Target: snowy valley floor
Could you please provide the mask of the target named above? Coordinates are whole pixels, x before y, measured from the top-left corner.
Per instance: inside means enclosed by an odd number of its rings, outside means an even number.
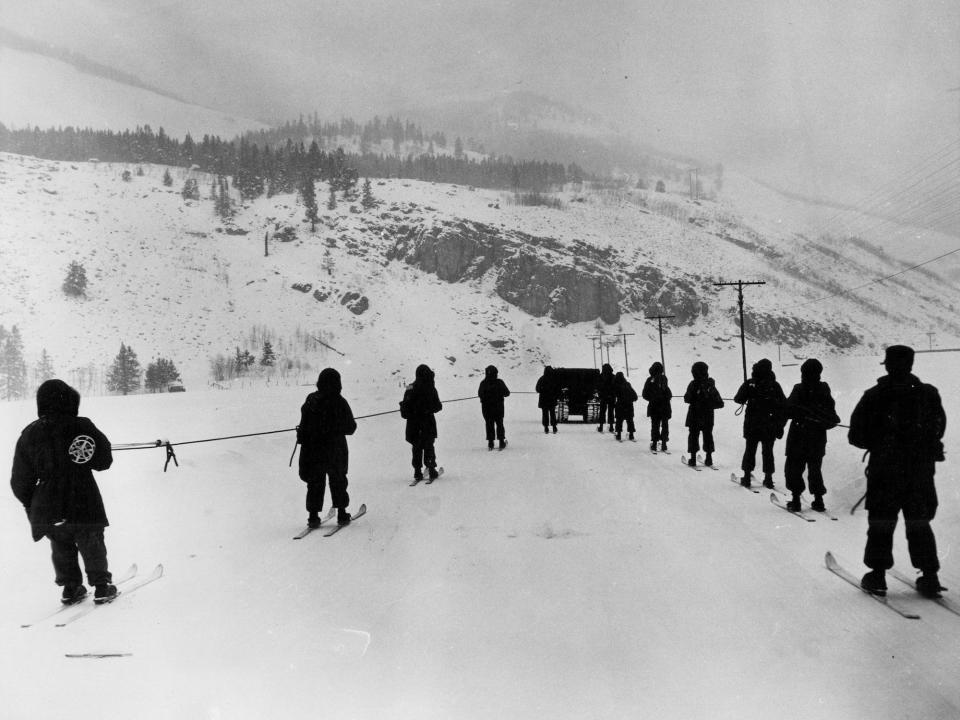
[[[366,502],[369,514],[335,536],[291,540],[304,521],[303,486],[287,463],[294,443],[291,433],[177,447],[179,466],[163,472],[163,450],[116,452],[114,468],[97,476],[112,524],[106,537],[114,572],[138,562],[141,575],[163,562],[163,579],[62,629],[49,622],[25,630],[19,626],[57,605],[47,542],[32,544],[22,510],[10,494],[0,505],[0,549],[7,587],[0,604],[0,694],[4,718],[287,718],[778,718],[954,718],[960,716],[960,619],[890,580],[891,589],[923,617],[905,621],[826,571],[822,557],[828,548],[859,577],[865,515],[847,513],[863,488],[860,459],[839,429],[832,434],[827,459],[828,505],[840,518],[806,523],[770,504],[768,491],[753,495],[729,482],[741,454],[740,421],[729,402],[717,425],[719,472],[681,467],[683,402],[674,400],[672,455],[651,455],[646,448],[647,422],[638,403],[638,443],[618,443],[589,425],[562,425],[557,436],[541,432],[535,396],[516,394],[507,400],[508,449],[487,452],[477,401],[449,403],[439,417],[438,458],[447,471],[437,483],[410,488],[409,455],[397,414],[365,419],[350,443],[352,508]],[[308,387],[119,398],[85,398],[81,407],[117,444],[169,437],[172,442],[293,427]],[[943,581],[959,597],[957,494],[950,462],[938,468],[943,514],[935,523],[944,564]],[[17,431],[35,415],[32,402],[5,406],[0,464],[8,468]],[[357,416],[394,408],[401,391],[361,394],[347,386],[345,392]],[[872,358],[865,376],[852,364],[848,371],[861,390],[879,370]],[[909,571],[902,528],[895,541],[899,568]],[[131,653],[114,659],[72,659],[68,653]],[[858,392],[843,398],[839,408],[845,423]],[[955,381],[949,386],[948,418],[956,418]],[[441,397],[462,397],[473,389],[443,387]],[[782,487],[782,444],[777,444],[778,482]],[[918,373],[936,383],[938,369]]]

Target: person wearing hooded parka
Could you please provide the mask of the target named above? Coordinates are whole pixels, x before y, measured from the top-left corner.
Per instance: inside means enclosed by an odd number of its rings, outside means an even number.
[[[89,418],[79,416],[80,394],[61,379],[50,379],[41,384],[36,395],[38,419],[23,430],[16,444],[10,487],[27,512],[34,542],[46,536],[50,540],[56,585],[63,587],[61,601],[65,604],[79,603],[87,594],[77,556],[82,557],[88,583],[96,588],[95,603],[108,602],[117,595],[108,566],[104,530],[109,524],[100,492],[92,471],[108,470],[112,464],[112,448],[108,439]]]
[[[649,369],[649,375],[644,384],[641,395],[643,399],[647,401],[647,415],[650,419],[650,438],[651,442],[650,447],[651,451],[656,451],[658,441],[660,451],[667,451],[667,444],[669,440],[669,421],[672,416],[671,398],[672,394],[662,363],[654,362]]]
[[[504,399],[511,394],[504,381],[498,377],[498,370],[495,366],[491,365],[485,369],[485,378],[479,383],[478,394],[481,404],[482,415],[485,423],[486,437],[489,449],[493,449],[495,437],[499,442],[499,449],[504,449],[506,445],[504,422]]]
[[[425,363],[416,368],[414,381],[406,390],[400,405],[401,417],[406,420],[405,439],[411,445],[412,461],[415,481],[423,478],[423,467],[426,466],[430,479],[439,477],[435,447],[435,441],[438,436],[435,414],[443,409],[435,386],[434,373]]]
[[[616,372],[613,383],[615,402],[615,439],[618,441],[622,440],[622,434],[624,423],[626,424],[629,440],[635,440],[635,426],[634,419],[635,415],[634,404],[638,399],[637,393],[630,382],[626,378],[622,372]]]
[[[545,366],[542,376],[538,380],[535,386],[535,390],[538,394],[538,407],[541,411],[541,421],[545,434],[549,433],[552,426],[553,433],[557,433],[557,420],[556,407],[561,395],[561,389],[554,370],[551,366]]]
[[[301,446],[299,465],[299,476],[307,485],[306,508],[308,512],[308,526],[316,527],[320,525],[319,513],[322,509],[326,483],[329,482],[332,506],[337,508],[338,514],[337,520],[339,525],[349,524],[351,517],[347,510],[349,504],[348,483],[348,447],[346,436],[354,433],[357,427],[351,408],[342,394],[342,385],[340,373],[333,368],[325,368],[318,376],[316,391],[308,395],[301,409],[301,420],[297,430],[297,439]]]
[[[703,440],[702,447],[705,454],[704,465],[712,466],[715,448],[713,435],[714,419],[714,411],[723,407],[724,403],[713,378],[709,377],[709,367],[704,361],[696,361],[691,367],[692,380],[688,385],[683,400],[689,405],[685,423],[688,430],[688,464],[692,467],[696,465],[696,454],[701,448],[699,440],[701,433]]]
[[[608,424],[609,431],[614,432],[616,397],[614,385],[615,377],[612,366],[607,363],[603,363],[597,385],[597,393],[599,401],[599,419],[598,432],[603,432],[604,422]]]
[[[741,385],[734,397],[734,402],[745,406],[743,429],[743,436],[745,440],[745,449],[741,464],[743,475],[740,482],[746,487],[751,486],[751,474],[756,465],[756,453],[758,444],[761,448],[762,468],[764,475],[763,486],[770,489],[774,488],[773,475],[775,471],[774,446],[776,440],[782,437],[786,420],[785,409],[786,399],[780,385],[776,380],[771,361],[767,359],[762,359],[753,365],[750,379]]]

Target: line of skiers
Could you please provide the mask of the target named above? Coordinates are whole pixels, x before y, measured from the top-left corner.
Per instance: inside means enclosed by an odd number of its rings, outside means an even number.
[[[866,506],[869,522],[863,563],[871,569],[860,582],[865,590],[879,594],[886,593],[885,570],[893,566],[892,544],[899,513],[903,513],[911,563],[921,572],[916,589],[932,597],[941,591],[936,543],[930,524],[939,505],[934,483],[935,464],[944,460],[943,443],[946,419],[938,391],[912,374],[914,351],[905,345],[888,346],[883,363],[888,374],[866,391],[852,413],[848,441],[868,452]],[[12,490],[27,512],[34,540],[50,538],[56,585],[63,586],[62,603],[73,604],[86,597],[78,556],[83,558],[88,583],[96,588],[95,602],[107,602],[118,594],[107,565],[104,529],[109,524],[93,470],[102,471],[112,466],[111,443],[90,419],[79,416],[80,394],[61,380],[47,380],[37,391],[38,419],[24,429],[16,444],[11,480]],[[815,510],[824,510],[825,487],[821,470],[827,431],[840,423],[828,383],[821,381],[822,363],[812,358],[801,365],[801,380],[786,398],[767,359],[755,362],[750,379],[740,386],[733,400],[745,407],[742,485],[749,485],[759,446],[765,487],[773,487],[774,460],[773,447],[790,421],[786,444],[785,482],[792,495],[787,508],[799,511],[805,471]],[[303,403],[296,438],[300,445],[299,476],[307,484],[306,505],[309,526],[318,527],[327,482],[340,526],[350,523],[347,438],[357,426],[336,370],[328,367],[318,375],[317,388]],[[439,476],[435,444],[437,433],[435,414],[443,409],[430,367],[420,364],[400,403],[415,479]],[[689,463],[693,465],[702,442],[706,465],[712,464],[714,411],[725,404],[705,363],[698,361],[691,366],[692,379],[686,391]],[[625,422],[630,440],[635,434],[633,404],[639,399],[628,380],[606,363],[600,372],[600,433],[606,424],[620,441]],[[650,421],[651,450],[667,450],[672,394],[661,363],[654,362],[642,391]],[[505,447],[504,400],[511,393],[492,364],[478,388],[488,447]],[[536,385],[545,433],[557,432],[556,406],[562,392],[552,367],[547,367]]]

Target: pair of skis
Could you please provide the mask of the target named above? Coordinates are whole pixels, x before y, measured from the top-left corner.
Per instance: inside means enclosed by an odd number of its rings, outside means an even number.
[[[826,568],[832,572],[902,617],[909,619],[920,619],[920,616],[895,600],[887,596],[874,593],[861,587],[860,582],[851,572],[839,564],[832,553],[828,551],[825,556]],[[960,616],[960,607],[953,601],[940,595],[928,598],[953,614]],[[915,581],[897,569],[889,569],[889,574],[900,582],[916,590]]]
[[[689,465],[688,458],[684,455],[680,456],[682,464],[690,469],[697,471],[700,471],[704,468],[706,468],[717,471],[720,469],[714,465],[703,465],[702,468],[700,464]]]
[[[410,487],[413,487],[417,485],[421,482],[425,482],[427,484],[431,484],[438,478],[443,475],[444,471],[444,467],[437,467],[437,477],[427,477],[425,480],[423,476],[418,476],[414,478],[412,482],[410,483]]]
[[[320,521],[316,527],[308,526],[292,537],[296,540],[302,539],[311,533],[315,530],[320,529],[323,523],[333,518],[336,512],[335,508],[331,507],[326,515]],[[330,537],[347,525],[335,524],[323,533],[324,537]],[[362,503],[357,512],[351,515],[351,523],[366,514],[366,505]]]
[[[55,623],[56,627],[64,627],[98,609],[114,602],[121,596],[127,596],[147,585],[161,578],[163,574],[163,565],[158,563],[150,575],[128,586],[127,584],[136,579],[138,569],[135,563],[114,583],[118,589],[117,595],[105,602],[97,604],[86,596],[78,602],[69,604],[63,604],[55,610],[29,623],[22,624],[20,628],[29,628],[56,617],[69,610],[79,608],[74,614],[59,622]]]

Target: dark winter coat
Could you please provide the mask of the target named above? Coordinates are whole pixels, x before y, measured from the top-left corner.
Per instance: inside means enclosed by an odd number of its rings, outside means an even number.
[[[615,379],[613,387],[614,393],[614,405],[617,418],[633,418],[635,414],[634,409],[634,403],[638,400],[638,396],[631,384],[622,373],[617,373]]]
[[[485,378],[479,384],[478,393],[481,403],[481,408],[484,419],[504,419],[504,398],[511,394],[503,380],[498,378],[498,369],[493,366],[488,366],[485,371]]]
[[[318,470],[346,474],[348,470],[348,447],[346,436],[356,432],[357,425],[348,402],[341,395],[342,385],[339,373],[330,367],[320,373],[317,383],[317,391],[309,394],[301,408],[301,419],[297,431],[297,440],[301,444],[300,465],[300,477],[304,480],[315,477]]]
[[[734,402],[746,406],[743,427],[743,435],[744,439],[771,440],[782,437],[786,420],[785,406],[786,398],[772,370],[760,367],[759,364],[754,366],[751,378],[741,385],[734,397]]]
[[[415,444],[438,437],[435,413],[442,411],[442,405],[435,387],[433,371],[426,365],[421,365],[417,367],[415,380],[406,390],[400,405],[401,418],[406,419],[405,440],[411,444]]]
[[[559,399],[561,391],[552,367],[547,366],[544,371],[543,375],[538,380],[535,387],[535,391],[539,394],[538,403],[538,408],[543,409],[549,409],[555,407]]]
[[[37,542],[57,524],[64,522],[104,527],[109,524],[100,492],[92,472],[106,470],[112,465],[112,451],[109,439],[87,418],[78,416],[80,394],[61,380],[48,380],[41,385],[37,392],[38,419],[24,429],[16,445],[11,478],[11,486],[14,494],[26,510],[31,523],[33,539]]]
[[[786,453],[787,457],[820,458],[824,455],[827,442],[827,431],[835,427],[841,422],[835,411],[835,404],[829,385],[825,382],[815,379],[809,381],[805,380],[795,385],[787,399],[785,411],[790,423],[786,439]]]
[[[693,370],[694,379],[690,382],[684,395],[684,401],[689,405],[684,426],[691,428],[712,428],[714,424],[714,411],[723,407],[724,402],[717,388],[713,379],[708,376],[708,369],[704,362],[694,363]]]
[[[602,366],[597,385],[597,392],[599,399],[603,402],[612,402],[615,398],[614,382],[615,378],[611,364],[604,363]]]
[[[944,460],[942,439],[946,426],[946,417],[938,391],[934,386],[922,382],[914,375],[908,373],[898,376],[890,375],[879,378],[876,385],[865,392],[855,408],[851,417],[848,439],[853,446],[870,451],[867,469],[867,508],[900,507],[909,499],[914,508],[932,517],[938,505],[934,483],[935,463]]]
[[[668,384],[667,378],[663,373],[663,366],[658,362],[651,365],[650,375],[646,380],[641,394],[642,398],[647,401],[647,416],[652,418],[667,419],[672,418],[672,409],[671,404],[672,392]]]

